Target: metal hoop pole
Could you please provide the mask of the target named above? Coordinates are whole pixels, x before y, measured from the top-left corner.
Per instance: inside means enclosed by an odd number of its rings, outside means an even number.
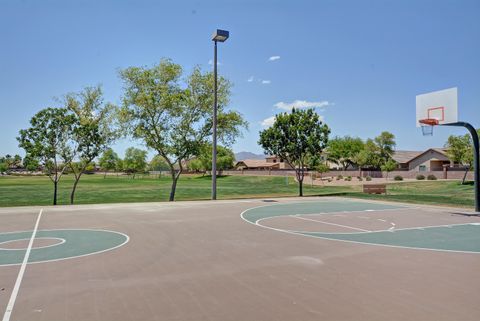
[[[458,122],[454,123],[444,124],[441,126],[461,126],[465,127],[469,131],[471,135],[473,140],[474,150],[474,179],[475,201],[475,211],[480,213],[480,175],[479,144],[479,140],[477,132],[474,127],[470,124],[466,122]]]

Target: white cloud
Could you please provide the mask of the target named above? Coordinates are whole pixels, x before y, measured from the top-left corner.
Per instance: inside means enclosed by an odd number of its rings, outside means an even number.
[[[250,76],[247,80],[249,82],[253,82],[254,78],[254,76]]]
[[[273,61],[278,60],[282,57],[278,56],[272,56],[270,57],[269,57],[268,61]]]
[[[211,58],[208,62],[209,65],[213,65],[213,61]],[[222,65],[222,63],[221,62],[217,60],[217,66]]]
[[[272,126],[275,120],[275,116],[270,116],[272,117],[269,117],[265,119],[261,122],[261,125],[264,127],[268,127]]]
[[[306,108],[321,108],[326,107],[332,105],[332,104],[327,101],[311,102],[303,100],[296,100],[290,103],[280,102],[279,102],[273,105],[279,109],[287,110],[291,110],[293,108],[299,109]]]
[[[264,84],[269,84],[272,82],[269,80],[262,80],[261,83]]]

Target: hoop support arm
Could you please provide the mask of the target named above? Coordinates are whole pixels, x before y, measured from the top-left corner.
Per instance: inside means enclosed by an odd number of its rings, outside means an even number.
[[[461,121],[459,122],[444,124],[440,124],[440,126],[454,126],[465,127],[469,131],[471,135],[473,140],[474,150],[474,179],[475,201],[475,211],[480,213],[480,163],[479,156],[480,158],[479,151],[479,141],[478,134],[474,127],[470,124],[466,122]]]

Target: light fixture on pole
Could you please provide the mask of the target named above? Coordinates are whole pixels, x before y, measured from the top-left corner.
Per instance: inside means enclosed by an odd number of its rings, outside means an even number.
[[[212,157],[212,194],[211,196],[212,200],[216,200],[216,176],[217,168],[216,164],[217,156],[217,42],[225,42],[229,37],[229,31],[217,29],[214,33],[212,37],[212,41],[214,41],[214,95],[214,103],[213,120]]]

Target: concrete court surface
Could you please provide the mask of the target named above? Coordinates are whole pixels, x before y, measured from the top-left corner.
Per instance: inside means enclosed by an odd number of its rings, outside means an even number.
[[[324,320],[480,320],[480,239],[475,232],[479,229],[480,218],[461,215],[454,209],[332,198],[309,198],[254,200],[94,205],[44,207],[39,220],[40,207],[0,208],[0,316],[11,320]],[[30,241],[29,263],[22,264]],[[19,273],[23,265],[24,271],[19,284]],[[31,237],[37,222],[36,237]]]

